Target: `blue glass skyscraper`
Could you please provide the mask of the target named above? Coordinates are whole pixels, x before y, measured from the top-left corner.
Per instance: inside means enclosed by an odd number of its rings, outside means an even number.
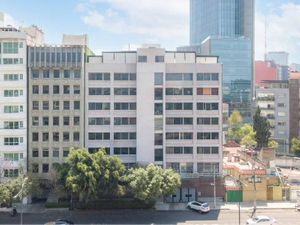
[[[223,65],[223,101],[229,105],[229,113],[235,110],[239,110],[247,123],[251,120],[251,105],[253,93],[253,82],[254,38],[254,0],[190,0],[190,46],[183,47],[179,47],[178,50],[192,50],[198,53],[203,54],[215,55],[219,56],[219,60]]]

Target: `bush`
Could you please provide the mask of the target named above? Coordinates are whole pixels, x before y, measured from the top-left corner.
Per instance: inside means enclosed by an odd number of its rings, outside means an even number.
[[[45,204],[45,208],[69,208],[70,204],[70,202],[64,202],[54,203],[46,202]]]
[[[117,200],[102,200],[84,203],[85,202],[78,202],[74,204],[75,208],[80,209],[146,209],[153,208],[153,204],[147,204],[141,201],[137,200],[115,199]]]

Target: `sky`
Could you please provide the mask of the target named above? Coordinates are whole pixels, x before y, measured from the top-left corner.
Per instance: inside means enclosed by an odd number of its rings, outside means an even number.
[[[89,46],[97,55],[103,51],[114,50],[125,50],[132,49],[144,43],[159,43],[163,47],[169,50],[175,50],[176,47],[189,44],[189,0],[47,0],[0,0],[0,11],[5,13],[5,23],[17,26],[28,26],[33,24],[38,26],[44,31],[46,43],[53,44],[60,44],[62,40],[62,34],[88,34],[89,38]],[[289,63],[300,63],[300,0],[256,0],[255,36],[255,55],[256,59],[262,59],[265,51],[265,27],[267,27],[267,51],[286,51],[290,53]]]

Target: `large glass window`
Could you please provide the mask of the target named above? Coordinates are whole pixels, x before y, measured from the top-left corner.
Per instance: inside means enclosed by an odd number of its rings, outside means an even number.
[[[154,76],[154,81],[155,85],[163,85],[163,73],[155,73]]]

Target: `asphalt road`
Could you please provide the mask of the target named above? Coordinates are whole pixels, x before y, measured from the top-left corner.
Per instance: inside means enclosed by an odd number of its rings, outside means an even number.
[[[52,221],[58,218],[62,218],[69,219],[75,222],[75,224],[198,224],[205,225],[203,224],[226,225],[234,225],[238,224],[238,211],[230,210],[217,211],[212,211],[207,214],[202,214],[192,211],[166,211],[144,210],[111,210],[89,211],[82,211],[74,210],[76,211],[50,212],[39,214],[23,214],[24,224],[43,224],[47,222]],[[259,210],[256,215],[265,215],[273,217],[277,220],[277,224],[288,225],[300,225],[300,212],[296,212],[293,210],[277,210],[273,209],[271,210]],[[20,224],[20,216],[12,217],[4,213],[0,213],[0,224]],[[245,221],[249,218],[250,212],[246,211],[241,211],[241,224],[245,224]]]

